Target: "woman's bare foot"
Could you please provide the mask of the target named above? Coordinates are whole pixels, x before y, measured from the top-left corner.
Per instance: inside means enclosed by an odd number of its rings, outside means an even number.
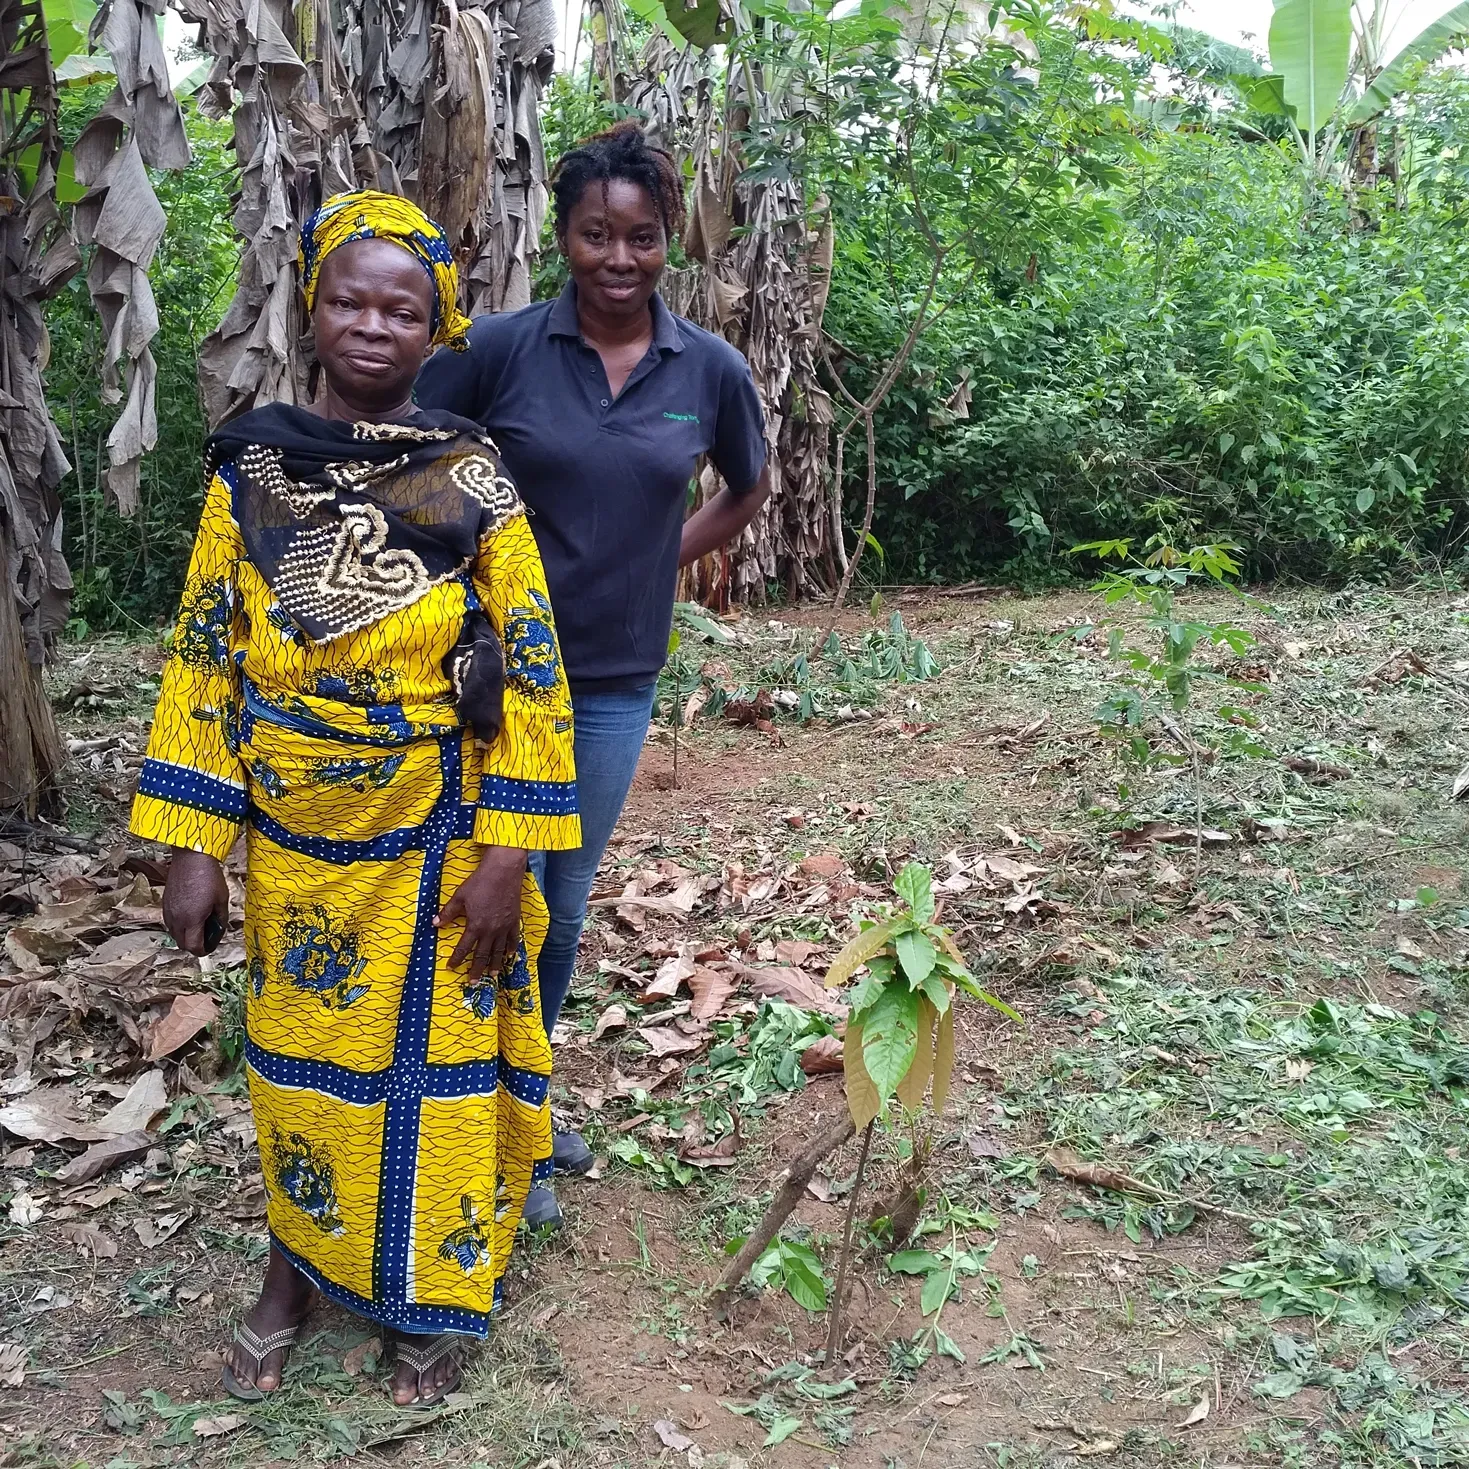
[[[311,1305],[315,1289],[291,1264],[279,1250],[272,1246],[260,1296],[244,1322],[259,1338],[267,1338],[276,1332],[301,1324]],[[237,1342],[232,1341],[225,1351],[225,1361],[239,1384],[269,1393],[279,1387],[288,1347],[268,1351],[258,1365],[254,1355]]]
[[[459,1337],[393,1333],[392,1338],[396,1348],[397,1361],[390,1391],[395,1405],[405,1407],[434,1401],[456,1387],[462,1371],[462,1343]],[[415,1351],[434,1359],[421,1367],[405,1359],[404,1346]]]

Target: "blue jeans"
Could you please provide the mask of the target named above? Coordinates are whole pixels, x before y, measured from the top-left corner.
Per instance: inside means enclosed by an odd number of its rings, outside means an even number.
[[[532,853],[528,864],[546,900],[550,916],[549,930],[539,957],[539,988],[543,1021],[548,1036],[554,1026],[571,985],[589,895],[604,851],[613,833],[636,769],[651,717],[656,682],[632,690],[573,694],[575,768],[582,841],[579,849]]]

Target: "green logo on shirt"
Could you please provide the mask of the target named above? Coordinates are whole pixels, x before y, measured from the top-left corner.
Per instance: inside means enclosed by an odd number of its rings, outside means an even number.
[[[670,420],[685,422],[692,422],[696,423],[701,422],[697,414],[685,414],[668,412],[664,412],[663,417]]]

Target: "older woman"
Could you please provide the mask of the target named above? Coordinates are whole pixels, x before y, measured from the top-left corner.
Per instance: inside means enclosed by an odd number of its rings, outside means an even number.
[[[433,345],[464,346],[454,266],[440,229],[404,200],[365,191],[331,198],[303,230],[300,268],[324,383],[313,409],[274,405],[234,420],[209,441],[209,485],[132,817],[133,832],[172,845],[164,918],[180,947],[201,954],[217,943],[229,906],[221,861],[246,829],[247,1065],[268,1203],[271,1250],[262,1291],[227,1352],[225,1387],[250,1400],[276,1387],[315,1289],[385,1327],[397,1351],[392,1393],[399,1405],[435,1402],[459,1380],[458,1342],[485,1334],[527,1192],[550,1174],[549,1049],[538,1009],[537,960],[548,919],[526,852],[578,845],[570,707],[541,564],[520,499],[493,445],[473,423],[413,407],[413,379]]]
[[[561,297],[511,314],[479,318],[470,333],[467,353],[438,352],[419,376],[418,402],[473,418],[492,433],[530,509],[560,627],[576,717],[575,754],[583,846],[535,859],[551,915],[540,968],[542,1016],[552,1026],[570,985],[592,882],[635,773],[669,639],[677,569],[732,539],[751,520],[770,493],[765,428],[749,365],[730,343],[669,312],[657,292],[671,242],[685,221],[681,176],[670,154],[648,143],[635,123],[626,123],[582,143],[557,163],[552,182],[556,236],[571,278]],[[685,521],[692,475],[701,454],[710,457],[727,487]],[[555,1137],[557,1169],[580,1172],[592,1157],[575,1133]],[[548,1190],[537,1188],[526,1208],[528,1220],[555,1224],[561,1216]]]

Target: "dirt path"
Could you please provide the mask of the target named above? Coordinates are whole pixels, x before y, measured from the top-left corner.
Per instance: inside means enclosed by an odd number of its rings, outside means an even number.
[[[800,620],[750,620],[714,637],[684,629],[682,700],[703,684],[723,690],[679,737],[677,784],[667,723],[651,743],[597,894],[652,902],[599,904],[558,1050],[558,1101],[600,1152],[600,1177],[561,1186],[569,1228],[523,1248],[504,1325],[447,1411],[427,1421],[394,1412],[376,1386],[374,1338],[341,1312],[320,1311],[283,1394],[255,1409],[217,1395],[220,1323],[249,1298],[263,1246],[260,1168],[238,1075],[239,980],[229,943],[207,976],[159,944],[155,878],[114,836],[140,746],[155,650],[109,643],[71,650],[56,683],[74,738],[70,828],[87,850],[0,847],[9,975],[0,975],[8,1223],[0,1226],[0,1441],[11,1463],[103,1466],[375,1457],[454,1465],[927,1466],[1042,1463],[1383,1465],[1468,1462],[1469,1230],[1465,809],[1448,795],[1469,754],[1469,642],[1462,596],[1366,593],[1285,597],[1242,617],[1258,641],[1239,655],[1216,649],[1187,721],[1209,748],[1196,794],[1187,734],[1148,718],[1144,766],[1096,726],[1096,706],[1122,686],[1090,597],[897,599],[842,628],[851,670],[800,651]],[[929,1133],[885,1128],[874,1148],[843,1372],[813,1371],[827,1322],[773,1283],[713,1313],[706,1289],[760,1213],[780,1166],[843,1107],[839,1075],[804,1076],[797,1054],[834,1026],[807,1004],[827,961],[910,858],[933,866],[948,922],[983,982],[1026,1017],[1022,1030],[974,1004],[964,1013],[952,1105]],[[167,1097],[134,1155],[82,1185],[58,1176],[86,1130],[155,1069]],[[856,1144],[826,1166],[783,1235],[833,1274]],[[913,1144],[933,1149],[914,1237],[899,1257],[884,1224]],[[159,1025],[209,992],[208,1028],[151,1063]],[[1056,1147],[1117,1170],[1119,1191],[1076,1181]],[[698,1022],[683,961],[726,998]],[[955,1282],[936,1322],[919,1300],[933,1270]],[[732,1166],[694,1166],[737,1116]],[[760,688],[779,701],[763,726],[737,717]],[[937,676],[902,682],[892,668],[923,669],[912,636],[938,660]],[[50,1117],[56,1143],[15,1136],[38,1117]],[[783,711],[805,695],[818,716],[802,725]]]

